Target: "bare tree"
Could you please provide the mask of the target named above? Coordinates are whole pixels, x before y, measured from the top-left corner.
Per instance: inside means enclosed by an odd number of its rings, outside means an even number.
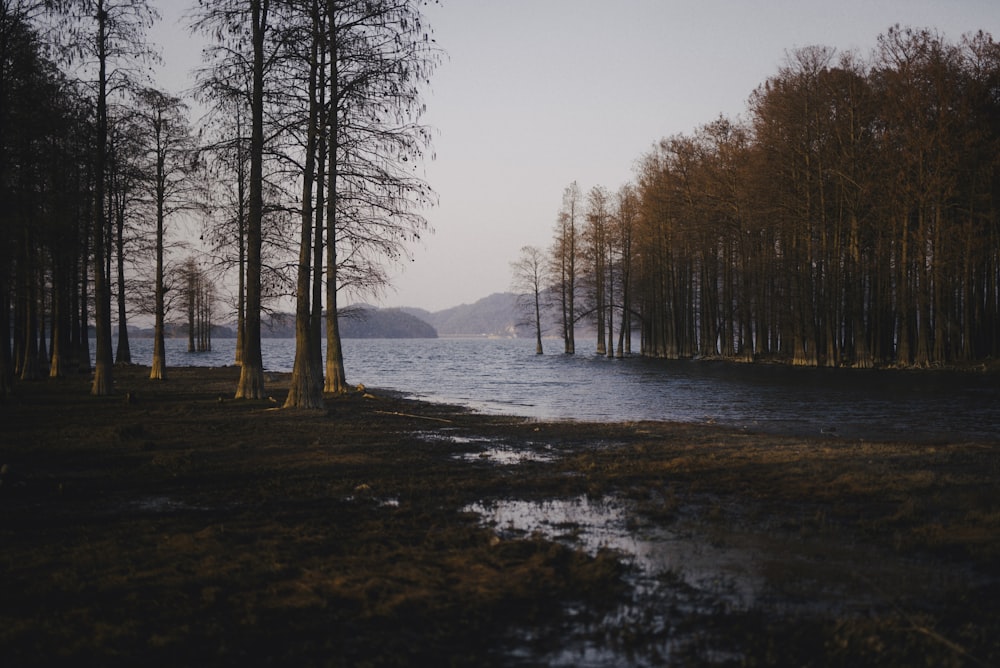
[[[589,289],[588,301],[590,313],[596,324],[597,336],[596,353],[601,354],[613,354],[613,330],[613,320],[611,298],[613,283],[612,264],[609,257],[612,239],[610,228],[611,223],[610,196],[603,187],[595,186],[588,192],[587,201],[586,223],[582,237],[584,244],[583,252],[589,263],[586,274]]]
[[[320,243],[318,236],[314,236],[314,194],[317,172],[316,162],[319,139],[321,55],[325,42],[324,22],[319,0],[313,0],[308,7],[310,28],[306,33],[309,46],[306,58],[306,91],[307,101],[305,153],[302,175],[301,218],[296,294],[296,349],[289,391],[284,407],[319,408],[323,407],[322,378],[316,374],[320,367],[316,358],[319,348],[312,339],[314,334],[312,301],[313,243]],[[315,270],[318,274],[321,268],[317,263]]]
[[[172,214],[192,206],[197,184],[191,177],[198,171],[197,150],[185,117],[186,106],[177,98],[155,89],[143,89],[138,95],[140,124],[146,143],[145,187],[155,220],[154,245],[155,251],[154,304],[154,346],[150,375],[150,379],[166,379],[166,359],[164,335],[164,323],[166,307],[165,262],[165,224]]]
[[[94,263],[95,318],[97,342],[92,395],[106,395],[113,392],[111,329],[111,295],[109,271],[107,264],[107,246],[111,228],[106,207],[107,193],[107,162],[109,142],[108,117],[109,96],[124,92],[129,82],[135,80],[136,74],[131,68],[154,57],[145,40],[145,31],[158,16],[147,0],[69,0],[67,10],[73,26],[66,33],[73,49],[82,55],[87,65],[93,67],[96,107],[96,122],[93,177],[94,183],[93,249]]]
[[[536,336],[536,354],[543,355],[542,334],[542,322],[541,317],[547,277],[545,252],[540,248],[533,246],[525,246],[521,248],[519,258],[511,264],[513,274],[512,283],[512,288],[518,295],[518,303],[521,308],[531,313],[531,318]]]
[[[550,271],[554,288],[559,298],[561,328],[564,342],[564,353],[575,354],[576,297],[578,272],[577,264],[579,252],[579,219],[582,214],[581,207],[581,195],[577,183],[573,182],[563,191],[562,204],[558,214],[554,240],[551,252],[551,262]]]
[[[419,238],[427,223],[416,209],[433,201],[429,187],[413,173],[412,165],[422,158],[430,145],[430,131],[418,123],[423,107],[420,90],[438,63],[438,53],[416,2],[410,0],[344,1],[327,0],[329,41],[329,100],[333,110],[327,118],[327,272],[326,277],[327,349],[324,391],[338,393],[347,390],[337,319],[338,289],[350,285],[378,289],[383,272],[377,270],[373,257],[394,259],[402,255],[404,242]],[[350,274],[349,269],[360,268],[363,274]]]
[[[620,253],[620,288],[621,318],[619,328],[619,336],[616,355],[620,358],[631,353],[631,343],[633,306],[632,301],[632,269],[634,261],[633,248],[633,241],[639,217],[639,202],[635,187],[631,184],[626,184],[619,189],[615,203],[616,207],[613,224],[616,235],[616,240]]]
[[[201,4],[192,26],[209,34],[221,50],[233,56],[243,71],[248,74],[248,88],[242,89],[249,102],[249,169],[247,186],[245,319],[243,331],[241,375],[236,391],[236,398],[259,399],[264,397],[264,379],[261,349],[262,273],[263,222],[264,214],[265,88],[266,76],[276,48],[272,39],[274,15],[272,11],[277,4],[267,0],[251,0],[244,2],[233,0],[213,0]],[[250,50],[246,53],[238,47],[248,41]]]

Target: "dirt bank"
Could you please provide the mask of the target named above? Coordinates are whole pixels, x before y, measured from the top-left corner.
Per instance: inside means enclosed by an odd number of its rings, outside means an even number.
[[[4,665],[456,665],[530,665],[627,662],[635,664],[1000,665],[1000,443],[873,443],[772,436],[691,425],[551,423],[492,416],[390,396],[329,398],[325,412],[280,411],[287,377],[271,377],[272,402],[232,401],[237,369],[170,369],[170,380],[153,384],[139,367],[117,371],[118,395],[104,399],[89,396],[87,378],[21,384],[0,406],[0,582],[0,653]],[[532,514],[557,513],[553,501],[616,511],[619,519],[636,542],[604,537],[588,545],[590,514],[521,526],[513,518],[491,525],[514,499]],[[629,550],[654,551],[655,569]]]

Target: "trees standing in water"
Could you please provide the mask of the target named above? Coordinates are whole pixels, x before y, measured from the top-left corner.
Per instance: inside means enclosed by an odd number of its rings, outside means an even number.
[[[428,227],[419,211],[434,195],[412,168],[429,149],[430,132],[420,124],[422,90],[438,61],[438,52],[415,0],[204,0],[193,11],[193,25],[208,37],[210,60],[199,83],[199,98],[216,113],[203,139],[210,174],[220,180],[206,186],[202,211],[225,211],[226,231],[206,230],[210,245],[225,237],[237,241],[240,382],[237,397],[264,397],[263,365],[260,352],[260,313],[268,296],[297,294],[297,354],[288,406],[321,406],[323,393],[347,390],[335,316],[339,290],[378,291],[386,281],[380,262],[405,255],[405,245]],[[54,376],[63,374],[74,364],[89,369],[88,304],[95,303],[97,355],[93,394],[113,391],[111,345],[113,262],[117,258],[118,325],[125,330],[126,262],[157,264],[149,295],[140,296],[157,319],[153,377],[164,377],[163,320],[168,308],[164,232],[166,218],[177,209],[190,172],[203,166],[187,132],[182,101],[145,85],[137,72],[152,56],[143,34],[156,17],[147,0],[15,0],[0,3],[0,393],[9,392],[15,376],[34,379],[48,363]],[[197,289],[187,288],[191,332],[201,349],[211,318],[211,284],[199,268]],[[82,62],[90,89],[61,72],[48,47],[66,46],[66,62]],[[143,245],[135,232],[134,218],[155,220],[155,240]],[[295,249],[283,243],[293,220],[299,223],[298,261],[291,259]],[[59,45],[45,43],[39,26],[46,21],[57,29],[45,33],[60,36]],[[120,336],[118,360],[128,362],[127,338]],[[325,317],[328,360],[321,359]]]
[[[547,294],[546,285],[547,267],[545,251],[537,246],[523,246],[517,261],[511,263],[513,274],[512,288],[518,293],[518,306],[526,316],[536,335],[536,354],[543,354],[542,334],[543,330],[542,317],[543,308],[548,305],[543,303]]]
[[[723,357],[740,360],[777,359],[800,365],[871,367],[875,365],[927,366],[995,358],[1000,352],[1000,129],[1000,45],[981,32],[952,45],[932,31],[892,28],[880,37],[872,62],[813,46],[792,52],[784,66],[752,94],[745,123],[719,118],[688,134],[665,138],[639,161],[636,183],[619,195],[616,215],[608,215],[608,195],[599,189],[588,194],[581,255],[568,252],[579,196],[563,199],[552,250],[552,291],[560,297],[562,323],[588,318],[598,328],[598,352],[610,352],[610,312],[638,320],[643,354],[661,357]],[[574,257],[586,257],[585,270],[568,277],[566,269]],[[622,320],[619,333],[630,334],[633,325]],[[621,227],[608,234],[608,220]],[[573,311],[574,298],[585,307]]]

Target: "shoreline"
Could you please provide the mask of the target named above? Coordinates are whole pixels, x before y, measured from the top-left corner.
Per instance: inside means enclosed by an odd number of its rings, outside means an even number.
[[[1000,663],[1000,615],[992,602],[1000,592],[1000,501],[996,497],[996,442],[876,443],[747,432],[717,426],[654,422],[590,423],[545,421],[485,414],[369,389],[377,398],[328,398],[326,411],[278,411],[289,374],[274,374],[271,402],[230,400],[238,368],[169,368],[170,379],[155,384],[139,368],[121,368],[117,396],[90,398],[85,377],[23,384],[0,407],[0,466],[6,465],[0,489],[3,597],[0,603],[0,651],[22,666],[68,662],[227,665],[268,657],[281,663],[512,665],[520,655],[540,664],[587,650],[643,658],[650,665],[669,648],[675,661],[702,663],[712,656],[731,656],[733,662],[900,665],[931,658],[941,664]],[[703,568],[712,563],[723,589],[693,581],[681,566],[655,578],[655,598],[636,600],[635,560],[626,553],[585,549],[573,538],[589,531],[584,515],[550,534],[490,525],[471,505],[583,503],[622,507],[630,534],[688,540]],[[755,594],[749,604],[724,603],[743,579],[740,560],[752,564]],[[644,613],[623,624],[622,610]]]
[[[934,444],[960,440],[1000,441],[1000,431],[995,431],[1000,415],[985,397],[999,396],[989,374],[937,369],[828,369],[764,363],[755,365],[723,360],[679,360],[680,366],[667,360],[669,367],[661,370],[667,382],[676,376],[683,381],[677,401],[665,396],[632,405],[626,397],[618,404],[570,393],[582,401],[593,399],[599,403],[586,405],[532,398],[539,387],[525,385],[523,399],[503,392],[480,399],[473,387],[458,383],[457,390],[416,384],[413,376],[404,374],[403,389],[383,389],[379,382],[387,379],[379,370],[370,375],[375,378],[361,378],[359,373],[348,373],[350,378],[414,400],[447,405],[491,415],[557,422],[616,424],[650,421],[726,427],[746,431],[807,438],[817,435],[851,441],[911,441]],[[277,379],[280,392],[291,370],[265,370],[268,389]],[[722,383],[724,395],[717,400],[704,386],[715,381]],[[777,389],[758,400],[749,393],[770,383]],[[235,365],[170,367],[181,369],[239,369]],[[973,404],[958,402],[955,397],[968,394]],[[658,401],[667,406],[662,415],[658,414]],[[653,387],[654,397],[665,390]],[[640,363],[656,362],[635,357]],[[827,397],[833,403],[824,409]]]

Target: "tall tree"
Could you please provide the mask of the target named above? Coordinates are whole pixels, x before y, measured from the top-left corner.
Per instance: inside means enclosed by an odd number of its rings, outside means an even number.
[[[337,318],[338,290],[347,286],[377,291],[383,284],[379,260],[394,260],[405,253],[404,243],[418,238],[427,225],[418,209],[431,203],[434,195],[424,181],[414,175],[414,167],[430,148],[430,131],[418,122],[423,111],[422,88],[437,65],[439,56],[417,2],[410,0],[343,1],[327,0],[329,43],[329,99],[332,112],[327,117],[326,279],[327,343],[325,391],[336,393],[347,390]]]
[[[296,292],[296,349],[290,386],[284,407],[307,408],[319,408],[323,407],[322,378],[317,375],[319,364],[315,357],[320,350],[313,340],[314,334],[312,300],[313,243],[319,239],[314,234],[314,190],[316,182],[316,163],[319,140],[320,99],[319,88],[321,53],[324,48],[326,33],[319,0],[313,0],[309,6],[309,29],[306,33],[309,46],[306,58],[307,73],[305,86],[307,99],[306,134],[302,172],[302,183],[300,235]],[[317,263],[314,270],[319,274],[321,268]]]
[[[180,99],[155,89],[147,88],[137,94],[141,129],[145,143],[144,188],[154,215],[155,226],[154,235],[155,270],[154,283],[154,346],[151,366],[150,379],[166,379],[166,361],[164,328],[166,311],[165,257],[165,224],[172,214],[193,206],[197,187],[193,176],[198,172],[198,152],[185,117],[186,107]]]
[[[577,264],[579,251],[579,220],[582,216],[580,191],[577,182],[572,182],[563,192],[562,205],[558,213],[552,250],[551,271],[554,286],[559,299],[561,329],[564,342],[564,353],[575,354],[576,297],[578,272]]]
[[[633,184],[626,184],[619,189],[616,198],[616,209],[614,219],[614,226],[621,255],[620,291],[621,297],[621,319],[619,327],[619,336],[616,356],[620,358],[631,354],[633,321],[632,284],[634,259],[633,250],[633,241],[638,223],[639,209],[638,195]]]
[[[111,228],[107,208],[107,163],[109,143],[108,114],[109,97],[127,90],[127,84],[135,78],[134,66],[154,57],[145,39],[145,32],[159,16],[146,0],[69,0],[68,12],[73,26],[67,34],[74,49],[83,54],[87,65],[92,68],[96,94],[96,124],[93,167],[94,198],[93,235],[95,318],[97,340],[92,395],[106,395],[113,392],[111,329],[111,288],[107,262],[107,246]]]
[[[518,295],[519,306],[530,313],[530,318],[536,337],[536,354],[543,355],[542,334],[542,303],[545,292],[547,271],[545,252],[540,248],[533,246],[525,246],[520,249],[520,254],[517,260],[511,263],[512,273],[512,287]]]
[[[265,90],[278,47],[274,40],[275,10],[281,8],[281,2],[266,0],[210,0],[200,4],[193,28],[209,34],[217,48],[209,52],[223,54],[215,70],[223,76],[211,77],[214,84],[202,87],[211,93],[213,89],[223,91],[219,97],[229,100],[245,95],[249,109],[249,131],[246,224],[245,229],[246,257],[245,311],[241,359],[241,372],[235,395],[244,399],[262,399],[265,395],[261,339],[262,285],[264,234]],[[233,67],[231,83],[238,87],[234,90],[226,84],[224,70],[228,66]]]
[[[608,339],[613,337],[613,332],[609,332],[608,327],[613,324],[609,292],[611,264],[609,260],[610,224],[611,214],[609,206],[609,194],[603,187],[595,186],[588,192],[587,199],[586,224],[582,236],[584,243],[584,254],[589,262],[587,273],[589,291],[588,300],[591,316],[596,325],[597,336],[596,353],[608,355],[609,347],[613,355],[613,345],[608,345]]]

